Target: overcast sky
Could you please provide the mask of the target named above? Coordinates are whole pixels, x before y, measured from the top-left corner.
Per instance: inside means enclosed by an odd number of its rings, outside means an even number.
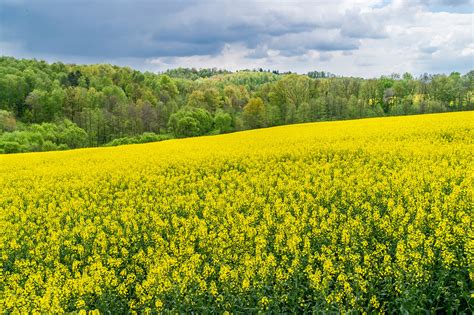
[[[466,72],[474,68],[474,0],[365,0],[307,0],[303,1],[267,0],[252,1],[228,0],[103,1],[71,0],[0,0],[0,54],[25,58],[33,58],[72,63],[108,63],[130,66],[141,70],[160,71],[181,66],[198,68],[213,67],[229,69],[261,68],[304,73],[313,70],[328,71],[341,75],[372,77],[395,72],[434,73]]]

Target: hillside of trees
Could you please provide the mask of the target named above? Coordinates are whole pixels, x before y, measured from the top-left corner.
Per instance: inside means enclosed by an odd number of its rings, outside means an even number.
[[[426,74],[416,78],[410,74],[383,76],[377,79],[366,79],[350,77],[338,77],[329,73],[314,71],[304,75],[266,71],[262,70],[233,72],[214,69],[175,69],[162,73],[140,72],[127,67],[119,67],[106,64],[88,65],[65,64],[58,62],[50,64],[35,60],[21,60],[10,57],[0,57],[0,153],[9,153],[52,150],[156,141],[177,137],[187,137],[296,123],[393,115],[401,115],[468,110],[474,109],[474,72],[431,75]]]

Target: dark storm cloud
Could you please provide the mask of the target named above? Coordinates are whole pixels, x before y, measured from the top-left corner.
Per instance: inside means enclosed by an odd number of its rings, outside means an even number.
[[[285,12],[268,9],[262,3],[245,1],[238,7],[231,1],[51,1],[15,1],[9,0],[0,5],[1,22],[0,41],[17,43],[24,50],[30,53],[58,55],[97,56],[116,58],[126,57],[141,58],[173,56],[214,55],[219,53],[226,43],[240,43],[251,49],[262,47],[281,50],[285,54],[300,54],[308,49],[314,49],[327,51],[356,49],[358,45],[354,38],[378,36],[374,28],[365,21],[359,18],[356,27],[347,26],[348,20],[340,17],[329,19],[320,13],[313,18],[306,20]],[[332,29],[343,28],[341,32],[330,38],[324,36],[304,38],[306,33],[318,31],[323,34]],[[260,49],[253,56],[263,56],[267,53]],[[291,44],[296,42],[300,43],[296,48]],[[290,42],[282,42],[290,36]],[[341,18],[341,23],[334,22]],[[354,19],[355,15],[347,18]]]
[[[367,38],[378,39],[388,37],[383,26],[371,17],[366,16],[357,11],[348,11],[345,15],[342,22],[341,27],[341,31],[342,35],[352,38]]]
[[[309,0],[125,0],[0,0],[0,55],[10,55],[22,58],[37,58],[53,61],[59,60],[75,63],[88,63],[105,62],[151,70],[161,70],[172,67],[228,67],[233,69],[267,67],[301,71],[313,70],[314,64],[336,73],[349,72],[359,75],[371,75],[385,73],[397,64],[405,70],[430,69],[438,62],[462,72],[471,67],[474,50],[472,44],[472,16],[473,0],[366,0]],[[359,62],[370,59],[370,64]]]
[[[195,1],[163,1],[158,3],[149,1],[137,2],[118,1],[114,2],[74,1],[36,1],[26,4],[21,2],[2,5],[2,40],[19,42],[28,51],[35,52],[67,55],[71,54],[88,56],[101,55],[112,57],[143,57],[155,55],[186,55],[195,51],[199,54],[205,54],[220,48],[218,43],[204,43],[194,42],[186,43],[180,40],[179,33],[173,36],[167,33],[164,24],[169,17],[178,14],[183,9],[184,4],[193,5]]]
[[[322,31],[316,30],[311,32],[307,32],[299,34],[288,34],[272,39],[269,43],[272,48],[280,51],[282,55],[286,56],[299,55],[303,54],[309,50],[315,50],[327,52],[330,51],[344,51],[357,49],[359,47],[360,43],[358,39],[343,36],[339,30],[334,29],[332,30],[326,30]]]

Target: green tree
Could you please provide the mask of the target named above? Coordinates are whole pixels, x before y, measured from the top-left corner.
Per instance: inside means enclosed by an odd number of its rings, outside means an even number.
[[[11,112],[4,110],[0,110],[0,133],[5,132],[10,132],[16,129],[16,120],[14,116]]]
[[[72,122],[68,120],[64,120],[58,129],[57,138],[57,144],[64,144],[71,148],[78,148],[85,147],[88,143],[88,136],[85,130],[82,129]]]
[[[31,122],[36,122],[36,123],[44,121],[46,117],[45,113],[45,109],[49,100],[48,95],[46,91],[34,89],[26,98],[25,103],[28,107],[27,111],[31,112]]]
[[[196,108],[186,107],[175,113],[171,115],[169,122],[169,127],[171,132],[177,137],[182,137],[203,135],[208,133],[212,130],[214,122],[212,117],[210,113],[204,109],[200,108]]]
[[[251,98],[248,102],[243,109],[243,117],[244,123],[247,128],[260,128],[264,126],[265,118],[265,106],[261,98],[257,97],[258,98]]]
[[[297,110],[296,115],[297,122],[303,123],[301,122],[307,122],[311,121],[311,109],[309,103],[305,102],[301,104]]]
[[[221,110],[218,110],[215,115],[214,120],[214,124],[216,129],[221,133],[226,133],[232,131],[232,119],[231,115]]]

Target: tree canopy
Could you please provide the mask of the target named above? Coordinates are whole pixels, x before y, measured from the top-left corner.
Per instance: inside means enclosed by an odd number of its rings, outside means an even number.
[[[417,78],[408,73],[402,75],[394,74],[374,79],[339,77],[327,72],[313,71],[305,75],[267,71],[262,69],[233,72],[217,69],[191,69],[179,68],[162,73],[140,72],[130,68],[105,64],[87,65],[64,64],[59,62],[49,64],[43,61],[0,57],[0,153],[40,151],[164,140],[173,137],[185,137],[230,132],[239,130],[295,123],[392,115],[402,115],[474,109],[474,72],[429,75],[425,74]]]

